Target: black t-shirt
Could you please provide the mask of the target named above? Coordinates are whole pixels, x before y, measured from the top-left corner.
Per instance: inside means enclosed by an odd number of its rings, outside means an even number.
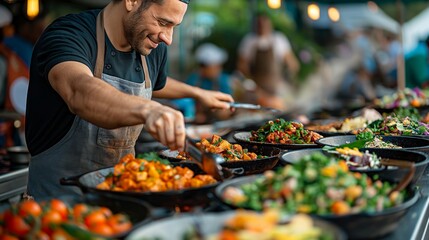
[[[94,71],[97,53],[96,34],[96,18],[100,10],[91,10],[76,14],[71,14],[60,18],[53,22],[44,32],[34,47],[30,69],[30,78],[27,98],[26,121],[26,139],[28,148],[33,156],[46,150],[62,139],[71,128],[75,115],[70,112],[66,104],[60,96],[51,86],[48,79],[48,74],[52,67],[64,61],[76,61],[86,65]],[[136,82],[144,82],[144,71],[142,67],[140,57],[135,51],[127,52],[120,52],[113,47],[106,35],[106,47],[103,73]],[[152,50],[151,54],[146,57],[149,69],[153,90],[162,89],[165,85],[167,75],[166,71],[167,49],[165,44],[160,44],[157,48]]]

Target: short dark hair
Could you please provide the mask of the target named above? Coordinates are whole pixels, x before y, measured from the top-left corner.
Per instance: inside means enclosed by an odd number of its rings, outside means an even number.
[[[165,0],[143,0],[143,1],[139,8],[139,11],[142,11],[148,9],[151,5],[155,3],[155,4],[162,5],[164,1]]]

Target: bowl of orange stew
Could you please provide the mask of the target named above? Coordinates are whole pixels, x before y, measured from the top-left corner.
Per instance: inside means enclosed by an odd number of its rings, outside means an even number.
[[[197,165],[186,163],[174,166],[156,161],[149,161],[145,159],[136,158],[130,154],[125,156],[114,166],[93,171],[76,176],[62,178],[60,182],[64,185],[79,186],[83,192],[91,192],[103,195],[114,195],[138,198],[147,202],[156,207],[163,207],[171,209],[178,207],[203,205],[208,204],[210,200],[208,196],[220,182],[216,181],[213,177],[204,173]],[[229,170],[225,169],[223,171],[225,179],[229,179],[233,176]]]

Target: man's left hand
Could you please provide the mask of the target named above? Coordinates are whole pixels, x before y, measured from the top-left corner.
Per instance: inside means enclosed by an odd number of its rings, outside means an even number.
[[[230,104],[228,103],[234,102],[234,101],[233,97],[229,94],[224,93],[217,91],[213,91],[201,89],[199,89],[199,91],[197,99],[200,103],[206,107],[214,109],[230,109]]]

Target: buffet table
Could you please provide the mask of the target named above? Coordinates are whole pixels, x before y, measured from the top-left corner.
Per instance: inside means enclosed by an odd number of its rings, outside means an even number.
[[[425,171],[425,172],[417,184],[421,189],[421,196],[414,206],[412,206],[406,214],[401,220],[400,227],[396,231],[382,239],[397,240],[409,239],[411,240],[428,239],[429,237],[428,229],[429,219],[429,167]]]
[[[380,239],[383,240],[399,240],[408,239],[412,240],[429,239],[429,234],[428,230],[429,224],[429,166],[425,171],[420,179],[416,185],[420,187],[420,191],[421,195],[418,201],[407,212],[402,218],[398,228],[392,233]],[[211,196],[213,200],[209,206],[203,207],[203,212],[220,212],[230,210],[230,208],[224,205],[218,201],[215,197]],[[172,213],[168,212],[162,211],[162,209],[154,209],[158,210],[159,216],[156,218],[161,218],[169,216]],[[150,151],[155,149],[144,149]]]
[[[12,164],[5,156],[0,154],[0,211],[10,206],[10,204],[20,201],[22,195],[26,190],[28,175],[28,164]]]
[[[14,170],[0,175],[0,201],[2,201],[10,198],[13,197],[21,195],[26,189],[28,174],[28,167],[22,167],[24,168]]]

